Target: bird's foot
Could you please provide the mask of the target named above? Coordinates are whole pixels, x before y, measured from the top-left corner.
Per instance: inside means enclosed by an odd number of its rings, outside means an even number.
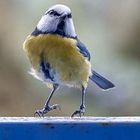
[[[80,109],[77,110],[70,116],[73,117],[76,115],[79,115],[81,118],[82,114],[83,116],[85,112],[85,107],[86,106],[82,105],[81,104]]]
[[[52,105],[51,106],[49,105],[45,106],[43,109],[39,110],[37,110],[34,114],[34,116],[44,117],[44,113],[45,114],[52,110],[56,109],[61,110],[60,105],[56,104]]]

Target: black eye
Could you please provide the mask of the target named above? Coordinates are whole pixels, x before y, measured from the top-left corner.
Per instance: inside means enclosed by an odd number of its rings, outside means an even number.
[[[53,10],[52,10],[47,13],[51,14],[49,15],[58,16],[62,15]]]
[[[67,15],[68,18],[72,18],[72,14],[71,13]]]
[[[54,15],[54,11],[52,10],[48,12],[50,15]]]

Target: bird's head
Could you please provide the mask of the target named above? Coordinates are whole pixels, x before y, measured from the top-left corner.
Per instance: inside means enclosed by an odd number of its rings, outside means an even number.
[[[55,5],[49,8],[42,17],[38,23],[36,29],[37,27],[37,29],[41,34],[41,32],[44,33],[51,33],[56,34],[54,33],[61,35],[65,37],[69,37],[76,38],[77,35],[76,35],[73,22],[72,18],[72,14],[70,9],[68,9],[70,8],[64,5],[58,4],[56,5]]]

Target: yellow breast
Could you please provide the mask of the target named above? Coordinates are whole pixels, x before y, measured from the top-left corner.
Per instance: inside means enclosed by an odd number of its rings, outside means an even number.
[[[51,65],[51,66],[57,74],[59,78],[59,80],[68,83],[74,82],[77,84],[81,84],[86,86],[88,81],[89,76],[91,72],[90,71],[91,67],[89,62],[83,56],[79,51],[76,46],[76,40],[68,38],[64,38],[58,35],[52,35],[48,34],[46,35],[32,36],[28,36],[25,42],[24,43],[23,47],[27,54],[32,65],[32,66],[35,70],[39,70],[41,59],[42,59]]]

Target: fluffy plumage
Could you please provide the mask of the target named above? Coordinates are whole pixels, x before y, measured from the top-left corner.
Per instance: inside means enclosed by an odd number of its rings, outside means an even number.
[[[85,111],[85,104],[84,106],[85,98],[85,92],[88,84],[89,78],[98,85],[101,89],[108,89],[114,87],[112,83],[100,75],[96,72],[92,70],[90,60],[90,54],[86,47],[78,38],[75,31],[73,22],[72,17],[71,10],[67,6],[63,5],[54,5],[45,12],[41,19],[38,23],[35,29],[26,39],[23,45],[23,47],[30,61],[32,68],[31,74],[36,78],[46,83],[50,88],[50,84],[53,89],[45,104],[45,106],[42,110],[38,110],[35,114],[42,116],[51,110],[59,108],[58,104],[50,106],[49,103],[52,96],[56,89],[61,85],[73,86],[77,87],[81,89],[82,97],[80,108],[73,113],[72,116],[79,114],[81,116]]]
[[[34,70],[35,70],[34,73],[41,73],[45,76],[42,78],[42,81],[46,81],[54,83],[58,83],[66,85],[82,87],[80,86],[82,85],[86,87],[88,82],[88,79],[91,74],[91,66],[88,60],[80,53],[78,48],[74,46],[76,46],[77,42],[75,39],[69,38],[64,38],[59,35],[54,35],[46,34],[48,35],[30,36],[26,39],[26,40],[24,44],[24,50],[26,51]],[[47,78],[46,75],[47,75],[49,76]],[[50,78],[50,77],[54,77],[55,78]]]

